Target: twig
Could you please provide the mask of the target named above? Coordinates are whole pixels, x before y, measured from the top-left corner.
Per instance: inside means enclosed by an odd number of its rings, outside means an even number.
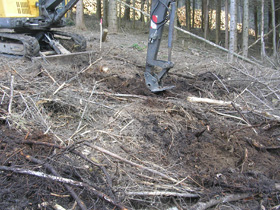
[[[97,196],[102,199],[116,206],[122,210],[127,210],[126,208],[112,200],[110,197],[103,193],[97,190],[93,187],[88,185],[88,184],[70,179],[47,174],[37,171],[23,169],[14,167],[0,166],[0,170],[5,171],[11,171],[15,173],[24,174],[35,176],[42,178],[49,179],[54,181],[68,184],[80,187],[84,187],[91,191],[92,192]]]
[[[232,102],[231,104],[234,109],[238,112],[247,124],[248,126],[252,126],[249,120],[245,117],[237,106]],[[254,128],[253,126],[252,129],[255,133],[256,134],[258,135],[258,133]]]
[[[79,130],[82,123],[82,121],[86,112],[88,105],[89,102],[87,102],[84,108],[80,121],[76,130],[77,132]],[[88,99],[88,101],[90,101],[93,94],[96,88],[96,84],[95,84],[92,90]]]
[[[167,192],[169,191],[160,191],[148,192],[145,191],[141,192],[125,192],[126,195],[131,196],[160,196],[175,197],[173,196],[180,197],[195,198],[200,197],[197,194],[187,193]]]
[[[12,106],[13,96],[14,92],[13,94],[14,87],[13,86],[14,81],[14,77],[12,74],[11,78],[10,91],[10,98],[8,108],[8,114],[10,115],[12,110]]]
[[[93,145],[87,142],[85,142],[85,146],[86,145],[103,153],[120,160],[131,165],[141,169],[144,170],[148,171],[152,173],[160,176],[168,180],[173,182],[174,183],[178,183],[178,180],[175,179],[167,175],[155,170],[139,164],[135,163],[120,156],[102,148],[95,145]],[[195,190],[189,187],[185,184],[184,183],[180,183],[183,185],[184,184],[185,190],[187,190],[191,192],[195,192]],[[197,193],[196,196],[199,196]]]
[[[261,150],[276,150],[280,149],[280,146],[267,147],[257,141],[258,140],[252,139],[245,137],[247,141],[250,145],[253,145],[256,149]]]
[[[219,115],[224,116],[230,118],[236,119],[241,121],[247,124],[247,122],[243,119],[239,117],[232,115],[222,113],[217,111],[213,109],[210,110],[210,111]]]
[[[245,193],[246,194],[238,194],[228,195],[224,197],[218,198],[214,198],[210,200],[209,201],[204,203],[205,202],[199,202],[190,208],[190,210],[205,210],[211,207],[220,203],[224,203],[229,202],[236,201],[249,197],[249,194]]]
[[[217,78],[218,80],[223,86],[227,92],[228,94],[229,92],[229,90],[228,89],[222,81],[217,75],[212,72],[211,74]]]

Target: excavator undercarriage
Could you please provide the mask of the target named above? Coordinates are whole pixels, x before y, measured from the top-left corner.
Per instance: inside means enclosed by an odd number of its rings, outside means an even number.
[[[24,56],[29,58],[39,56],[39,51],[40,53],[57,54],[69,54],[73,52],[86,51],[86,39],[81,36],[76,34],[58,31],[38,31],[40,32],[34,31],[36,32],[14,33],[0,33],[0,53],[6,54]]]

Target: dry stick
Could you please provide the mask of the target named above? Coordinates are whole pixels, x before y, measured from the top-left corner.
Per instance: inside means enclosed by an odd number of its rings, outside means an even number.
[[[14,87],[13,89],[14,77],[12,74],[11,78],[10,91],[10,98],[8,108],[8,114],[10,115],[12,110],[12,106],[13,96],[14,92],[13,94]]]
[[[252,125],[249,120],[245,117],[237,106],[232,102],[231,104],[233,108],[237,111],[246,122],[248,126],[252,126]],[[252,129],[255,133],[256,134],[258,135],[258,131],[257,133],[256,128],[255,130],[253,126]]]
[[[80,121],[76,130],[76,132],[79,130],[83,120],[85,114],[88,106],[88,102],[87,102],[84,108]],[[96,84],[95,84],[92,90],[88,99],[89,102],[96,88]]]
[[[111,156],[124,162],[136,167],[150,172],[160,176],[168,180],[173,182],[174,183],[178,183],[178,180],[175,179],[160,172],[142,165],[135,163],[120,156],[102,148],[95,145],[93,145],[87,142],[85,142],[85,146],[86,145],[101,152]],[[182,183],[183,186],[184,184],[185,189],[189,191],[193,192],[196,190],[189,188],[186,184]],[[193,194],[193,196],[199,197],[199,195],[197,194]]]
[[[171,196],[182,197],[193,198],[197,198],[198,196],[199,195],[188,193],[182,193],[172,192],[164,191],[160,191],[148,192],[145,191],[141,192],[125,192],[125,195],[132,196],[167,196],[167,197]]]
[[[218,204],[223,203],[229,202],[236,201],[249,197],[249,194],[247,193],[243,194],[238,194],[228,195],[224,197],[218,199],[216,198],[212,199],[207,202],[203,203],[204,202],[199,202],[190,208],[190,210],[205,210],[213,206]]]
[[[53,166],[47,163],[44,163],[44,162],[29,155],[24,155],[26,154],[21,153],[26,159],[32,162],[37,164],[44,165],[44,167],[51,171],[51,173],[58,177],[61,177],[59,173],[53,168]],[[76,200],[78,205],[79,205],[82,210],[87,210],[87,208],[84,203],[78,196],[74,191],[71,186],[70,186],[67,184],[65,184],[66,189],[70,192],[71,196]]]
[[[73,180],[66,178],[56,176],[47,174],[37,171],[23,169],[19,168],[3,166],[0,166],[0,170],[5,171],[11,171],[15,173],[24,174],[35,176],[52,180],[58,182],[69,184],[74,186],[83,187],[84,187],[91,191],[97,196],[102,199],[103,199],[108,202],[115,206],[116,206],[122,210],[126,210],[127,209],[120,204],[118,204],[105,194],[97,190],[93,187],[85,183]]]

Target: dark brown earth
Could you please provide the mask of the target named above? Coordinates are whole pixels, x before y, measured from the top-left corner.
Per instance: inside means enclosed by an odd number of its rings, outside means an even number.
[[[252,73],[260,71],[259,67],[238,60],[232,64],[228,64],[227,55],[198,41],[180,34],[174,45],[173,58],[176,65],[164,80],[166,85],[176,85],[172,90],[156,94],[150,92],[145,86],[144,78],[147,32],[134,32],[127,28],[117,34],[109,34],[107,42],[103,43],[103,52],[99,52],[98,31],[89,27],[89,31],[77,31],[88,39],[88,50],[95,51],[91,55],[79,56],[67,61],[55,60],[48,63],[41,61],[34,62],[21,58],[0,57],[1,74],[0,133],[0,165],[8,167],[53,174],[48,165],[52,166],[60,176],[85,183],[106,194],[119,204],[129,209],[192,209],[199,209],[195,203],[218,200],[229,195],[247,195],[232,202],[217,202],[208,209],[277,209],[279,204],[280,162],[280,122],[266,113],[256,111],[263,110],[257,101],[242,93],[252,81],[231,66],[241,69],[244,67]],[[0,169],[0,209],[53,209],[56,203],[67,209],[79,209],[65,184],[48,179]],[[84,187],[72,187],[88,209],[116,209],[115,205],[97,196],[96,192]],[[88,146],[89,144],[101,147],[126,159],[164,174],[178,181],[176,183],[159,175],[132,165]],[[199,194],[200,199],[193,199],[176,196],[143,196],[129,195],[128,192],[145,192],[154,192],[159,191],[180,193],[187,192]],[[192,103],[187,100],[188,96],[202,97],[227,101],[233,101],[241,106],[222,106],[203,103]],[[8,114],[11,74],[15,77],[12,113]],[[159,54],[164,58],[166,51],[164,46]],[[279,105],[275,104],[273,115],[279,111]],[[186,46],[181,45],[184,37]],[[74,31],[73,27],[64,29]],[[64,83],[63,89],[57,89]],[[42,162],[32,160],[30,156]]]

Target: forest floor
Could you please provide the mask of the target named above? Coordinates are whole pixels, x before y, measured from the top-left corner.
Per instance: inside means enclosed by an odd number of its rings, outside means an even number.
[[[97,22],[94,27],[90,26],[87,31],[78,31],[71,26],[62,30],[77,32],[87,37],[89,54],[77,56],[69,59],[31,61],[23,58],[0,56],[0,176],[0,209],[58,209],[59,205],[65,209],[165,209],[217,209],[221,210],[254,209],[279,209],[280,197],[280,106],[279,94],[280,74],[279,66],[270,67],[264,64],[257,65],[237,60],[232,63],[228,63],[227,54],[200,41],[182,34],[178,34],[178,39],[174,44],[172,57],[175,66],[164,79],[165,85],[176,85],[173,89],[157,94],[151,93],[145,85],[144,77],[148,32],[147,27],[143,30],[134,31],[124,26],[118,34],[109,34],[100,51],[98,26]],[[166,35],[158,56],[163,60],[167,60]],[[200,103],[191,101],[191,97],[213,99],[215,103],[204,102]]]

